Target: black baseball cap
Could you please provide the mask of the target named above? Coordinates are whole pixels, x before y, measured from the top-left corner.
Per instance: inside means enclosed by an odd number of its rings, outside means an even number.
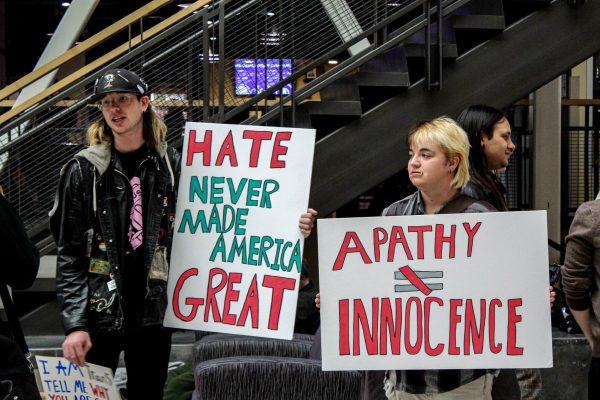
[[[134,93],[137,95],[149,95],[149,89],[148,84],[135,73],[125,69],[110,69],[103,73],[96,81],[94,85],[94,93],[89,102],[96,102],[106,94],[113,92],[123,92]]]

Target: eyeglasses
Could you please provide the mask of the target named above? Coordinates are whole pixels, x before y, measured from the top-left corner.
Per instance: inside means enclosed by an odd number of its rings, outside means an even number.
[[[97,103],[97,107],[101,110],[107,110],[113,107],[119,107],[119,108],[128,106],[131,102],[133,95],[122,94],[112,100],[107,98],[102,99],[101,101]]]

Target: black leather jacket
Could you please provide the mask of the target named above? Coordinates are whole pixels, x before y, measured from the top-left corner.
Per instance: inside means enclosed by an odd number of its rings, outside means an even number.
[[[124,260],[124,244],[127,239],[129,215],[128,199],[131,191],[129,180],[122,171],[119,160],[115,156],[109,145],[93,145],[80,152],[64,166],[61,175],[54,207],[50,214],[51,229],[57,245],[57,294],[61,302],[61,314],[66,335],[73,330],[81,329],[119,333],[123,331],[123,284],[121,271]],[[146,294],[143,304],[142,326],[162,324],[167,303],[166,284],[173,232],[180,163],[180,154],[163,144],[159,149],[149,151],[148,157],[141,162],[139,171],[142,188],[144,227],[143,254],[147,277]]]
[[[0,265],[0,285],[7,285],[15,289],[24,289],[31,286],[35,281],[39,266],[39,253],[35,245],[29,240],[24,226],[16,211],[0,193],[0,254],[2,254],[2,261]],[[13,379],[17,376],[23,376],[29,372],[29,365],[23,354],[23,350],[15,343],[12,327],[0,315],[0,380]],[[2,392],[0,388],[0,398]]]

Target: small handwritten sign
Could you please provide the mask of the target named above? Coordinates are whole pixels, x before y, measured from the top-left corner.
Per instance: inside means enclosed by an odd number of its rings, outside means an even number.
[[[81,367],[61,357],[56,357],[36,356],[37,363],[40,376],[41,386],[40,390],[44,393],[47,400],[120,400],[121,398],[115,385],[112,370],[98,365],[88,363],[86,367]]]

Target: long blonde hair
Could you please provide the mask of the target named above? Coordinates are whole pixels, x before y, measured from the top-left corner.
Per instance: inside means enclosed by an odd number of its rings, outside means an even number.
[[[148,106],[142,117],[143,123],[143,136],[147,145],[152,148],[157,148],[158,145],[166,141],[167,131],[167,127],[159,115],[155,112],[150,103],[148,103]],[[112,143],[112,132],[110,128],[103,117],[90,125],[87,131],[87,138],[90,145],[106,143]]]

